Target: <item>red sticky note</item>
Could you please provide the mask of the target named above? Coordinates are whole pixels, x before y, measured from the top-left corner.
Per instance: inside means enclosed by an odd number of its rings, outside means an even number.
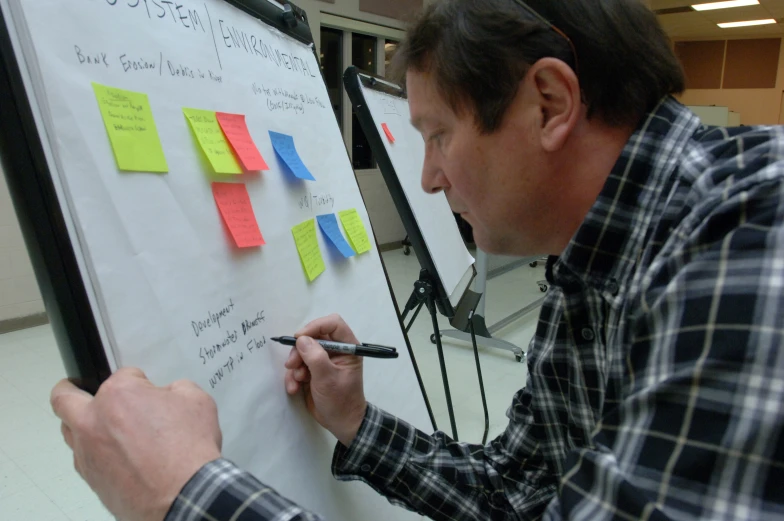
[[[394,144],[395,143],[395,139],[386,123],[382,123],[382,127],[386,135],[390,142],[390,143]]]
[[[249,132],[244,115],[216,112],[216,117],[226,137],[245,170],[252,171],[265,170],[269,170],[269,168],[254,142]]]
[[[213,194],[223,219],[230,231],[238,248],[258,247],[265,244],[257,222],[246,186],[242,184],[212,182]]]

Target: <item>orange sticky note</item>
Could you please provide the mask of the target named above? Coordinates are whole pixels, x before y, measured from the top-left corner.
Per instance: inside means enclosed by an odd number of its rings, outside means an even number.
[[[249,171],[269,170],[268,166],[251,137],[244,115],[216,112],[216,116],[222,130],[234,151],[245,169]]]
[[[386,123],[382,123],[382,127],[389,141],[393,144],[395,143],[395,139],[388,126]]]
[[[212,191],[220,212],[236,243],[239,248],[257,247],[265,244],[255,216],[246,186],[242,184],[212,182]]]

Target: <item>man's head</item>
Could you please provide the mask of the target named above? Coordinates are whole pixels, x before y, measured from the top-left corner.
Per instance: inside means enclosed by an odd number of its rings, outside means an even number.
[[[601,188],[627,137],[642,116],[667,94],[680,92],[685,85],[681,69],[667,39],[650,10],[639,0],[528,0],[524,5],[521,0],[441,0],[427,7],[418,21],[409,30],[394,59],[393,70],[406,77],[412,120],[427,141],[422,183],[426,191],[444,190],[454,210],[463,214],[473,226],[477,245],[490,252],[521,254],[559,253],[576,229]]]

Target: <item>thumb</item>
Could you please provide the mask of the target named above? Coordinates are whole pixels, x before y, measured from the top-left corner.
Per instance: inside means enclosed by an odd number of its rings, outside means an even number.
[[[310,337],[302,336],[297,339],[296,348],[305,363],[310,371],[312,376],[318,379],[325,375],[331,368],[331,362],[328,354],[320,344]]]

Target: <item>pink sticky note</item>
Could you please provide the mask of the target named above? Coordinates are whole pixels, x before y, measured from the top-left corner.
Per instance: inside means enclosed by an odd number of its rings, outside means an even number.
[[[393,144],[395,143],[395,139],[388,126],[386,123],[382,123],[382,127],[389,141]]]
[[[212,191],[220,212],[236,243],[239,248],[257,247],[266,244],[258,226],[247,189],[244,184],[226,183],[217,183],[212,183]]]
[[[244,115],[216,112],[216,117],[226,137],[243,166],[247,171],[269,170],[269,168],[254,142],[249,132]]]

